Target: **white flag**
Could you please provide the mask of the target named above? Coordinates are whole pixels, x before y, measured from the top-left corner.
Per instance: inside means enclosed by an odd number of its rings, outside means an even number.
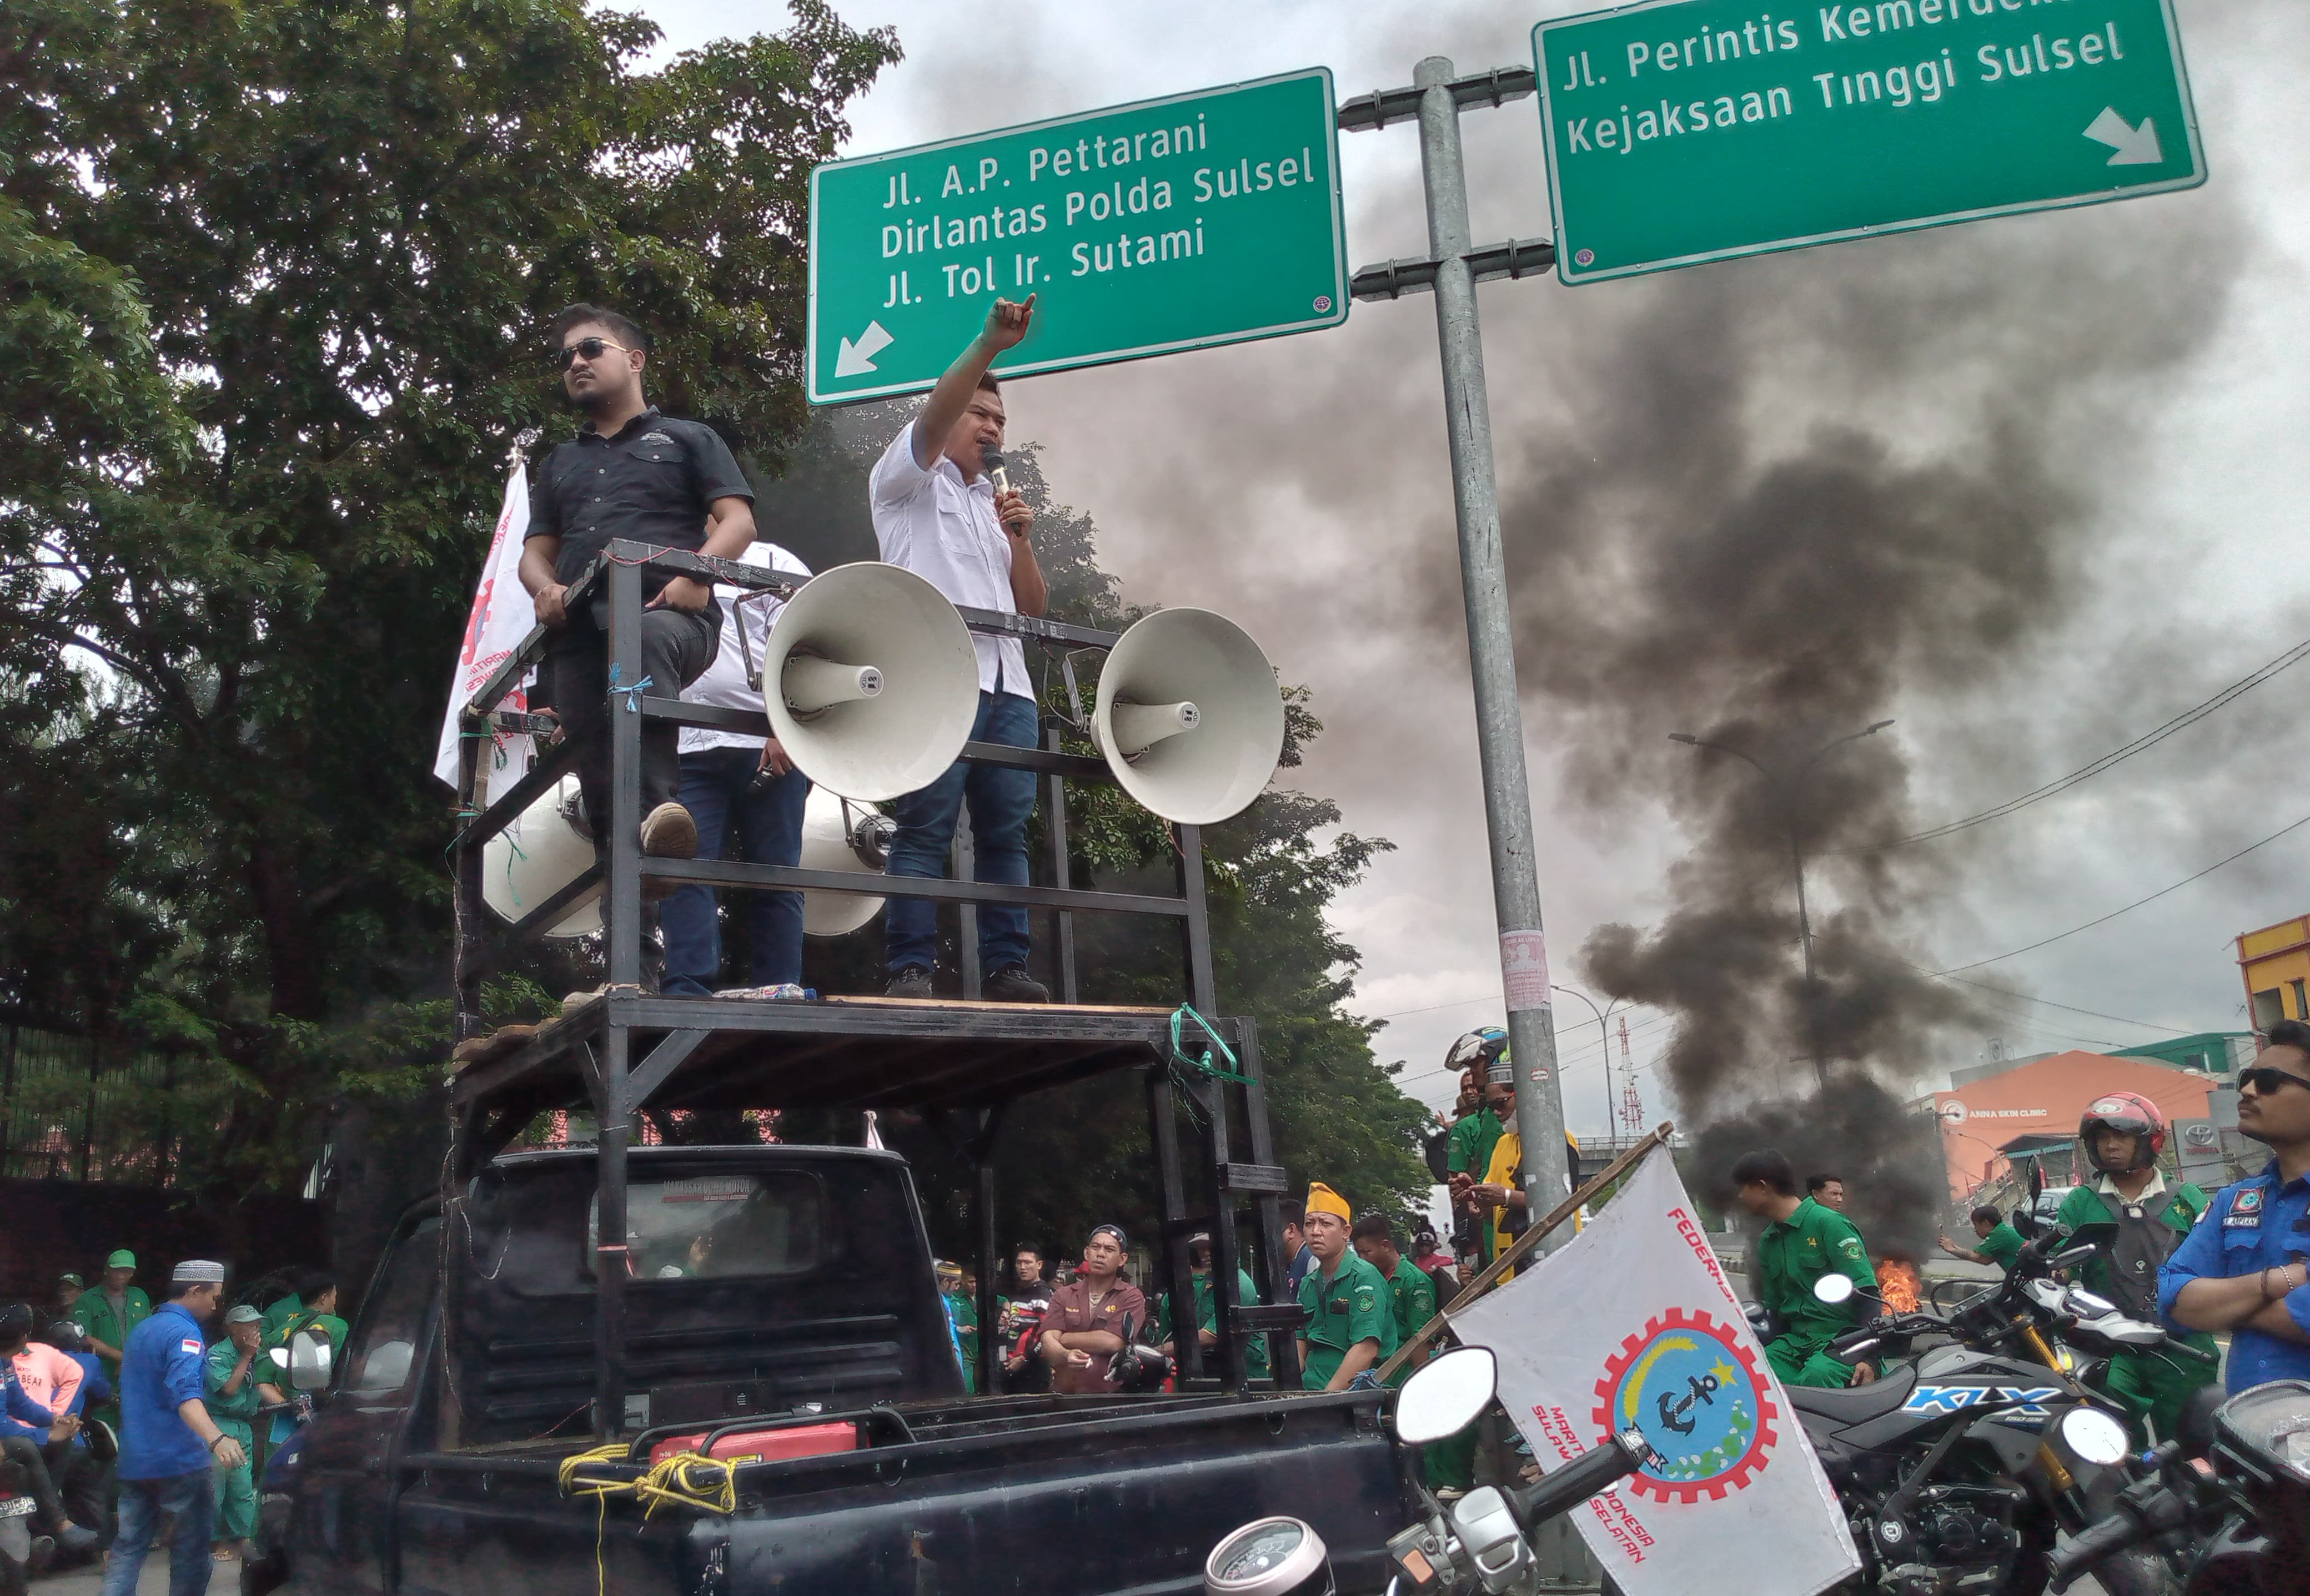
[[[1655,1149],[1572,1242],[1451,1319],[1461,1341],[1490,1349],[1498,1361],[1498,1394],[1545,1471],[1633,1426],[1660,1458],[1568,1515],[1608,1574],[1628,1596],[1680,1596],[1691,1591],[1735,1588],[1766,1596],[1812,1596],[1860,1568],[1839,1504],[1706,1239],[1666,1149]]]
[[[434,774],[454,788],[459,769],[459,713],[506,660],[535,624],[533,601],[517,576],[524,539],[530,518],[525,470],[517,464],[511,473],[465,631],[438,748]],[[525,733],[496,733],[482,756],[482,802],[488,802],[526,773],[533,752],[533,739]],[[526,713],[534,670],[496,707]]]

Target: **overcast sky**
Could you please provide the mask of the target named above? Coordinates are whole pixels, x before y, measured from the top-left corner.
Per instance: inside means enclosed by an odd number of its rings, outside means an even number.
[[[1612,379],[1614,345],[1706,302],[1752,308],[1733,403],[1766,435],[1830,420],[1863,428],[1910,464],[1990,444],[1967,421],[2046,364],[2081,374],[2048,386],[2047,468],[2079,507],[2065,562],[2025,628],[1968,682],[1906,681],[1887,704],[1917,825],[1967,815],[2072,770],[2216,692],[2310,635],[2310,580],[2300,529],[2310,347],[2310,107],[2297,70],[2310,56],[2310,7],[2297,0],[2178,0],[2210,183],[2200,190],[1567,290],[1550,277],[1480,291],[1504,499],[1576,429],[1587,386]],[[1429,298],[1359,306],[1338,330],[1023,382],[1009,392],[1012,440],[1038,442],[1055,492],[1097,520],[1104,560],[1139,602],[1206,604],[1242,621],[1290,681],[1310,684],[1327,729],[1301,779],[1342,804],[1349,828],[1397,845],[1339,908],[1342,929],[1365,957],[1354,1007],[1390,1019],[1376,1045],[1424,1101],[1450,1096],[1437,1063],[1454,1036],[1502,1017]],[[908,56],[852,112],[855,155],[1321,64],[1342,97],[1409,82],[1419,56],[1446,54],[1463,71],[1529,63],[1532,23],[1594,5],[1378,0],[1346,5],[853,0],[838,7],[854,25],[894,25]],[[2110,913],[2310,814],[2310,785],[2295,778],[2307,663],[2102,777],[1956,841],[1921,845],[1901,910],[1916,961],[1941,969],[2003,953]],[[1995,1016],[1941,1041],[1949,1064],[1972,1063],[1998,1038],[2008,1054],[2135,1044],[2186,1030],[2244,1028],[2234,935],[2310,908],[2309,827],[2103,926],[1967,973],[2042,1002],[1980,993]],[[1600,735],[1598,717],[1533,687],[1549,637],[1519,630],[1548,937],[1558,981],[1577,983],[1581,942],[1601,923],[1655,923],[1692,838],[1677,820],[1665,724]],[[1406,126],[1340,140],[1351,264],[1425,253],[1415,132]],[[1533,102],[1463,117],[1477,241],[1550,232]],[[780,5],[642,0],[674,49],[785,24]],[[1559,1005],[1568,1121],[1595,1127],[1605,1097],[1594,1019],[1572,999]],[[1605,802],[1567,784],[1585,751],[1657,731],[1663,750]],[[1548,520],[1530,503],[1509,523],[1508,575],[1528,611]],[[2159,360],[2095,358],[2148,322],[2184,328]],[[1632,1046],[1646,1066],[1669,1027],[1638,1010]],[[1828,867],[1816,887],[1829,906],[1854,886]],[[1673,1108],[1640,1069],[1648,1119]]]

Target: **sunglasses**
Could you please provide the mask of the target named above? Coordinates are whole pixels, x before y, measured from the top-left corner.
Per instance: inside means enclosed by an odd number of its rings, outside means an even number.
[[[560,349],[552,358],[558,369],[566,372],[571,366],[575,359],[581,356],[589,362],[599,360],[606,351],[615,350],[629,353],[627,346],[621,346],[603,338],[596,336],[586,338]]]
[[[2270,1097],[2288,1084],[2310,1089],[2310,1080],[2271,1066],[2259,1066],[2240,1070],[2237,1078],[2241,1088],[2251,1087],[2258,1097]]]

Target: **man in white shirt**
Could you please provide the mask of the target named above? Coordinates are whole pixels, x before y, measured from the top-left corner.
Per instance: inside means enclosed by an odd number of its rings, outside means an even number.
[[[810,781],[793,763],[776,738],[687,725],[680,730],[680,802],[696,822],[699,858],[718,859],[734,828],[745,863],[793,866],[798,863]],[[741,603],[742,589],[717,583],[714,594],[733,623],[722,626],[716,655],[680,696],[687,702],[763,712],[763,694],[749,684],[748,661],[760,667],[781,600],[755,598]],[[670,996],[713,996],[723,959],[715,889],[695,882],[670,892],[659,910],[665,955],[661,991]],[[804,911],[798,891],[752,891],[742,895],[748,905],[751,984],[757,988],[801,983]],[[741,556],[742,563],[808,577],[808,568],[786,550],[759,538]]]
[[[980,334],[940,378],[919,416],[893,440],[869,478],[872,515],[882,559],[925,577],[958,606],[1040,617],[1047,605],[1047,589],[1029,541],[1033,515],[1017,491],[997,493],[984,469],[985,455],[1002,448],[1006,412],[990,363],[1027,334],[1035,300],[1020,304],[997,299]],[[1035,803],[1035,778],[1030,771],[957,763],[929,786],[900,797],[892,808],[896,828],[885,875],[942,878],[962,802],[969,802],[977,880],[1021,885],[1029,881],[1025,831]],[[981,689],[971,740],[1023,748],[1038,745],[1038,711],[1019,639],[975,635]],[[985,999],[1000,1002],[1046,1002],[1049,992],[1027,974],[1028,918],[1024,908],[981,904],[977,915]],[[928,900],[892,897],[886,907],[888,995],[930,999],[937,942],[935,906]]]

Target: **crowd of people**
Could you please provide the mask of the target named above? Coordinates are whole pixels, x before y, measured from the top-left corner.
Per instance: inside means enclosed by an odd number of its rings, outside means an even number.
[[[2113,1237],[2076,1270],[2077,1281],[2131,1318],[2164,1324],[2172,1339],[2205,1357],[2177,1357],[2159,1348],[2123,1349],[2111,1357],[2105,1388],[2125,1407],[2137,1445],[2175,1439],[2190,1397],[2218,1383],[2234,1392],[2274,1378],[2310,1378],[2310,1025],[2288,1019],[2271,1024],[2254,1064],[2239,1072],[2239,1131],[2271,1151],[2264,1169],[2211,1194],[2159,1167],[2168,1141],[2168,1123],[2154,1101],[2127,1090],[2095,1097],[2080,1119],[2076,1150],[2086,1177],[2068,1192],[2044,1227],[2065,1238],[2094,1225]],[[1802,1196],[1788,1158],[1767,1149],[1742,1157],[1731,1171],[1741,1208],[1766,1223],[1751,1252],[1750,1281],[1771,1322],[1767,1352],[1784,1382],[1820,1387],[1867,1383],[1879,1373],[1874,1364],[1829,1357],[1828,1345],[1876,1309],[1877,1278],[1865,1241],[1844,1211],[1844,1182],[1817,1175]],[[1955,1257],[2010,1271],[2041,1223],[2036,1214],[1984,1204],[1970,1210],[1975,1246],[1941,1238],[1941,1249]],[[1857,1288],[1851,1305],[1823,1303],[1814,1285],[1831,1271],[1850,1276]],[[2215,1336],[2229,1334],[2227,1356]]]
[[[127,1596],[151,1548],[165,1535],[171,1561],[170,1596],[199,1596],[213,1566],[249,1555],[256,1531],[257,1471],[262,1455],[293,1435],[299,1408],[286,1373],[287,1349],[299,1334],[342,1349],[348,1327],[337,1314],[338,1282],[326,1269],[272,1274],[230,1293],[225,1265],[207,1259],[179,1262],[169,1271],[158,1305],[141,1285],[135,1253],[114,1250],[91,1287],[78,1271],[62,1274],[52,1304],[0,1305],[0,1376],[6,1383],[0,1449],[33,1499],[42,1534],[34,1541],[34,1566],[64,1566],[109,1552],[105,1596]]]

